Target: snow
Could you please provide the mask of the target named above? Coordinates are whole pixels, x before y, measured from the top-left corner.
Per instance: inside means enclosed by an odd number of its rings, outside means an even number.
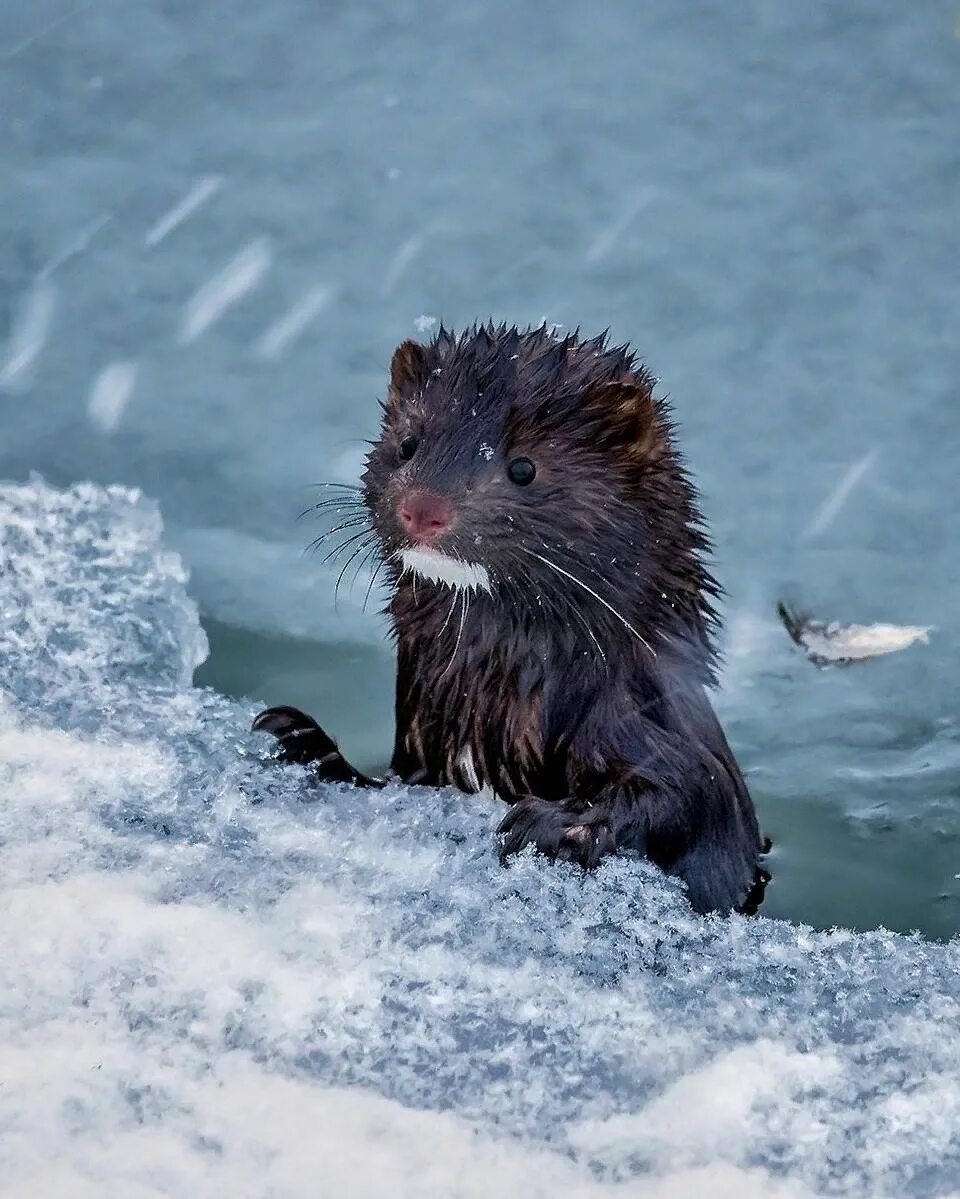
[[[30,371],[43,349],[49,334],[56,307],[56,293],[52,285],[44,279],[39,279],[22,302],[21,309],[11,331],[4,361],[0,362],[0,392],[17,388],[28,380]]]
[[[240,251],[220,270],[198,288],[185,306],[180,335],[181,343],[188,344],[193,342],[220,320],[227,310],[241,300],[261,283],[271,264],[272,256],[269,239],[262,237],[251,242]]]
[[[308,328],[313,321],[329,306],[334,296],[334,288],[327,286],[320,285],[309,288],[288,310],[268,326],[257,342],[254,352],[262,360],[274,360],[282,356],[289,348]]]
[[[885,933],[820,932],[761,918],[698,919],[675,884],[638,859],[612,860],[591,876],[525,856],[507,871],[497,865],[492,838],[499,811],[481,798],[397,788],[379,792],[307,787],[304,776],[264,760],[265,747],[246,732],[254,708],[189,685],[206,644],[178,557],[163,548],[158,510],[134,491],[81,484],[60,492],[39,481],[0,487],[0,995],[0,1194],[78,1196],[560,1195],[565,1196],[943,1196],[955,1194],[960,1167],[960,946]]]
[[[144,247],[151,248],[157,246],[195,213],[219,191],[223,184],[223,179],[218,176],[205,176],[198,181],[183,198],[159,218],[147,232],[144,238]]]
[[[802,535],[802,540],[811,540],[824,534],[834,523],[850,497],[863,479],[875,465],[878,457],[877,450],[871,450],[856,461],[846,470],[836,486],[819,507]]]
[[[381,297],[387,297],[392,293],[408,268],[422,252],[427,244],[429,235],[434,231],[432,227],[413,234],[403,241],[393,256],[386,271],[381,287]]]
[[[117,361],[110,364],[99,373],[92,386],[87,408],[88,416],[94,427],[104,434],[110,434],[116,430],[134,390],[139,372],[139,364],[133,361]]]

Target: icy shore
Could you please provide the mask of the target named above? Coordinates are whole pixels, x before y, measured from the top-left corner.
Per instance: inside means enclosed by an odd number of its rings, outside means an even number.
[[[0,488],[0,1195],[81,1196],[587,1195],[946,1196],[960,1191],[960,941],[944,946],[886,933],[819,933],[767,919],[698,920],[675,887],[639,861],[612,861],[590,878],[528,858],[507,872],[497,867],[492,840],[497,813],[463,796],[402,789],[370,794],[335,788],[305,791],[302,777],[261,762],[263,747],[246,733],[252,710],[189,684],[206,645],[178,558],[163,550],[156,508],[130,491],[79,485],[62,492],[37,482]]]

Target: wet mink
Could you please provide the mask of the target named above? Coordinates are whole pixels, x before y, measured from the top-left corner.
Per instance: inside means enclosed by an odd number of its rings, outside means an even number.
[[[717,585],[702,561],[708,546],[694,491],[676,449],[667,405],[652,395],[654,380],[626,346],[609,347],[605,338],[555,337],[544,327],[525,331],[487,324],[456,335],[442,328],[429,346],[407,340],[394,353],[381,434],[368,456],[361,493],[393,592],[389,607],[398,653],[393,775],[407,782],[477,792],[486,784],[511,807],[499,827],[502,860],[530,845],[552,858],[570,858],[589,868],[618,848],[636,849],[685,882],[696,910],[755,910],[766,878],[758,868],[761,841],[751,798],[704,689],[714,682]],[[311,763],[323,779],[381,786],[346,764],[333,742],[309,716],[286,706],[261,713],[253,727],[274,733],[285,759]]]

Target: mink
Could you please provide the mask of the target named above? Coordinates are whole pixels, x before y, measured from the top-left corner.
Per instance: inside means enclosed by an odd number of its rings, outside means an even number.
[[[655,380],[627,345],[610,345],[607,337],[555,336],[546,326],[524,330],[488,323],[455,333],[441,327],[429,345],[406,340],[393,354],[380,434],[367,457],[355,520],[365,517],[390,588],[388,611],[397,651],[396,732],[390,775],[407,783],[477,793],[487,788],[510,807],[498,828],[503,862],[526,847],[591,868],[614,851],[636,850],[684,882],[695,911],[756,910],[768,877],[759,864],[764,847],[748,789],[707,695],[717,676],[718,585],[706,566],[709,544],[695,490],[676,445],[670,408],[654,391]],[[350,766],[317,722],[292,707],[261,712],[253,727],[276,735],[281,759],[309,763],[320,778],[370,787],[383,784]],[[345,522],[350,537],[368,543]]]

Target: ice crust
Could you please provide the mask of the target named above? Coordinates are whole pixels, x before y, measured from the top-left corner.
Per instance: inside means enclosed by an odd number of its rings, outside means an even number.
[[[947,1196],[960,1191],[960,942],[941,945],[888,933],[821,932],[761,918],[697,919],[676,886],[640,860],[612,860],[590,877],[528,857],[502,871],[492,850],[497,811],[478,798],[400,788],[370,794],[345,788],[309,788],[303,775],[262,760],[266,748],[246,733],[253,709],[189,685],[206,645],[178,558],[163,549],[158,511],[133,491],[81,485],[59,492],[38,481],[0,488],[0,1195],[15,1196],[637,1195],[642,1196]]]

